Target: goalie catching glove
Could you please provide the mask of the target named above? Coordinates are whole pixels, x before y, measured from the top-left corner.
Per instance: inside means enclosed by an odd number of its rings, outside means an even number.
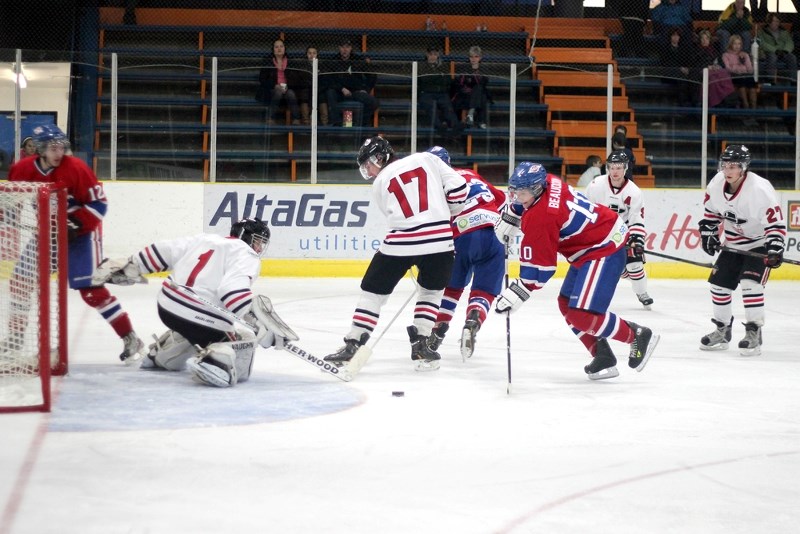
[[[521,216],[517,215],[511,208],[511,207],[507,205],[500,213],[500,217],[495,224],[495,234],[500,242],[506,244],[510,243],[517,236],[521,234],[520,226],[521,222]]]
[[[96,269],[92,276],[92,285],[97,286],[107,283],[118,285],[131,285],[135,283],[148,283],[147,279],[142,275],[140,268],[134,257],[124,259],[110,259],[106,258]]]
[[[531,292],[524,286],[520,280],[514,280],[498,297],[495,306],[495,311],[499,313],[512,313],[518,310],[529,298]]]
[[[718,228],[719,222],[707,219],[704,219],[699,222],[699,232],[701,236],[703,250],[709,255],[714,256],[721,248],[719,236]]]

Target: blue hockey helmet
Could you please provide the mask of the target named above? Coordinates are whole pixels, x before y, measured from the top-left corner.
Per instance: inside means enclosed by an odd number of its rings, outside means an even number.
[[[230,231],[230,236],[239,238],[251,247],[255,252],[261,256],[266,252],[271,236],[271,232],[267,223],[257,218],[247,218],[239,221],[233,224]]]
[[[44,124],[35,127],[32,132],[32,137],[37,150],[40,154],[44,152],[50,144],[57,144],[67,149],[70,144],[64,132],[55,124]]]
[[[512,173],[509,179],[509,192],[513,193],[518,190],[523,189],[528,189],[536,200],[543,194],[547,186],[547,172],[543,165],[535,162],[526,162],[519,163]]]
[[[437,145],[430,148],[426,151],[440,158],[443,162],[449,166],[451,165],[450,157],[448,151],[443,147]]]

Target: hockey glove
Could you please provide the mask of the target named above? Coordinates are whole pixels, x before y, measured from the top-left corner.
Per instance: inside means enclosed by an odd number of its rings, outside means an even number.
[[[631,234],[628,239],[627,246],[632,255],[639,257],[642,257],[644,253],[644,246],[645,244],[644,237],[639,234]]]
[[[82,223],[77,219],[72,217],[68,217],[67,222],[68,241],[72,241],[79,236],[82,227]]]
[[[500,214],[500,218],[495,225],[495,233],[499,241],[504,244],[509,243],[517,236],[521,234],[520,226],[521,222],[521,217],[512,211],[514,210],[507,206]]]
[[[702,219],[699,224],[699,230],[701,237],[703,250],[709,255],[713,256],[720,250],[721,246],[719,236],[718,227],[719,223],[715,221],[707,219]]]
[[[773,238],[766,242],[767,255],[764,259],[765,265],[773,269],[780,267],[783,261],[784,243],[782,239],[778,238]]]
[[[496,313],[512,313],[518,310],[530,296],[530,291],[524,286],[520,280],[514,280],[498,297],[495,306]]]

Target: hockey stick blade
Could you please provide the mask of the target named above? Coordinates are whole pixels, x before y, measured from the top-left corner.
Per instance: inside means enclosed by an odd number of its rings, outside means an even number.
[[[686,259],[665,254],[650,250],[645,250],[645,253],[654,256],[685,263],[701,267],[711,268],[714,266],[710,263],[697,262],[695,261]]]
[[[346,369],[351,378],[357,374],[370,358],[372,354],[372,349],[366,345],[361,345],[358,349],[351,360],[341,369]]]
[[[352,375],[350,371],[346,366],[338,367],[336,365],[317,357],[288,341],[284,341],[282,349],[293,354],[302,360],[317,368],[323,372],[333,376],[343,381],[348,382],[352,380]]]
[[[732,248],[727,246],[723,246],[721,250],[742,255],[764,259],[768,255],[752,251],[740,250]],[[782,260],[782,263],[794,265],[800,265],[800,261],[796,260],[789,259],[784,257]]]

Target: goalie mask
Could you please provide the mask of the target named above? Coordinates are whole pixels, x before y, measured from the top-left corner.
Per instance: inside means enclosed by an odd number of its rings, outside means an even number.
[[[357,158],[357,162],[362,176],[366,181],[376,177],[378,173],[371,173],[368,164],[373,165],[381,169],[390,162],[394,154],[394,152],[389,142],[381,136],[375,136],[365,140],[359,151]]]
[[[270,240],[271,232],[266,222],[253,218],[247,218],[239,221],[233,224],[230,232],[230,236],[239,238],[250,246],[259,256],[263,256],[267,249]]]

